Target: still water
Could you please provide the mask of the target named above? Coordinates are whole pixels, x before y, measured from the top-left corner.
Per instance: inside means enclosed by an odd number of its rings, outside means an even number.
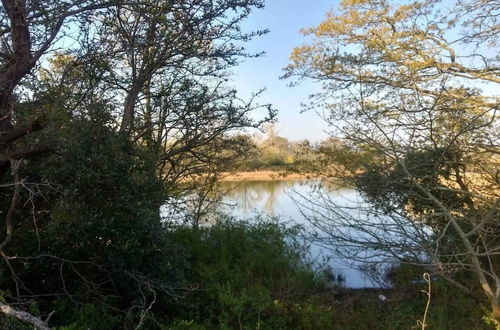
[[[221,182],[222,188],[228,193],[224,201],[232,214],[241,218],[250,218],[259,214],[277,217],[288,225],[301,225],[309,231],[312,231],[312,227],[301,212],[300,207],[295,201],[303,196],[311,196],[312,186],[317,182],[313,180],[271,180],[267,181]],[[337,274],[346,279],[343,285],[350,288],[373,287],[369,279],[360,271],[346,261],[339,258],[326,248],[318,245],[311,245],[311,255],[318,261],[325,257],[330,259],[329,263]],[[333,186],[329,186],[327,191],[331,198],[337,202],[351,205],[363,202],[354,189]]]

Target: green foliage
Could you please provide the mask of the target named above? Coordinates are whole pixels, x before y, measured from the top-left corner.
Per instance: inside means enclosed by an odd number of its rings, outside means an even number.
[[[446,181],[451,179],[453,174],[461,171],[465,165],[460,151],[452,148],[444,148],[442,149],[420,149],[407,152],[404,158],[404,168],[398,161],[378,163],[376,159],[365,165],[366,169],[363,174],[358,177],[357,185],[364,194],[375,206],[384,208],[388,212],[397,209],[405,209],[416,214],[423,214],[438,208],[433,202],[421,195],[417,187],[411,181],[416,180],[431,193],[449,208],[456,209],[465,208],[468,200],[458,192],[447,188]]]
[[[111,314],[103,306],[90,304],[84,304],[76,308],[71,304],[64,301],[60,301],[55,304],[55,312],[65,319],[73,321],[63,326],[56,327],[57,330],[66,330],[89,329],[111,329],[118,328],[123,321],[120,317]]]
[[[317,154],[313,145],[308,141],[292,142],[285,138],[278,136],[274,136],[260,142],[253,141],[254,147],[252,152],[242,164],[241,169],[249,171],[269,170],[297,172],[300,171],[311,171],[317,159]]]
[[[425,284],[411,285],[412,290],[393,290],[387,291],[370,290],[354,292],[348,292],[333,303],[335,310],[334,324],[331,329],[353,330],[364,329],[385,330],[418,329],[417,320],[422,320],[427,298],[419,289],[424,289]],[[433,283],[433,293],[427,319],[427,329],[477,329],[492,330],[495,329],[482,320],[484,313],[485,306],[444,283],[435,279]],[[387,297],[387,301],[382,301],[377,298],[380,293]]]
[[[134,147],[124,138],[98,122],[85,120],[79,120],[66,125],[54,143],[57,147],[56,152],[47,158],[28,163],[23,172],[27,182],[41,182],[46,184],[29,186],[23,193],[30,206],[17,212],[18,225],[14,233],[17,241],[6,249],[6,254],[21,257],[10,262],[17,277],[1,276],[0,285],[13,295],[20,290],[20,294],[40,296],[36,298],[44,315],[56,309],[51,325],[74,324],[76,329],[86,325],[110,322],[123,324],[137,322],[137,311],[131,307],[149,303],[155,294],[170,296],[174,294],[175,288],[182,286],[181,253],[167,240],[159,209],[165,198],[166,189],[161,181],[156,178],[154,163],[148,160],[148,154]],[[10,273],[6,265],[2,264],[1,271],[5,275]],[[130,310],[126,319],[120,312]],[[95,318],[87,318],[90,314],[95,314]]]
[[[322,324],[331,322],[331,313],[322,306],[320,301],[312,298],[314,293],[330,285],[319,273],[314,271],[313,266],[308,260],[307,250],[301,241],[299,228],[286,228],[276,222],[237,222],[231,219],[222,219],[208,228],[176,228],[172,233],[176,242],[181,242],[188,250],[188,261],[192,268],[190,283],[196,283],[196,288],[188,295],[185,308],[176,312],[177,320],[173,324],[173,328],[195,328],[202,326],[209,328],[229,329],[238,328],[251,329],[255,328],[270,329],[287,328],[301,324],[298,328],[308,329],[323,328]]]

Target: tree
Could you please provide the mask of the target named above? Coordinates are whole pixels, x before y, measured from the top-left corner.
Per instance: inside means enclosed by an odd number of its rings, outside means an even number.
[[[226,84],[228,71],[241,57],[253,57],[261,54],[247,54],[242,46],[243,42],[267,32],[261,31],[246,33],[239,28],[239,23],[249,14],[251,9],[263,7],[261,1],[204,1],[196,0],[171,2],[148,0],[114,7],[102,14],[102,18],[92,31],[83,26],[78,37],[78,47],[67,51],[74,59],[66,64],[65,75],[56,78],[56,86],[64,85],[68,77],[80,71],[99,73],[99,80],[86,94],[85,98],[108,102],[117,115],[115,127],[119,127],[120,133],[129,136],[138,145],[154,153],[157,165],[156,174],[168,183],[179,197],[199,189],[198,196],[213,188],[213,178],[218,178],[221,171],[229,171],[227,165],[248,154],[248,146],[242,145],[243,141],[230,137],[238,130],[249,127],[257,127],[275,116],[275,111],[268,105],[258,105],[255,101],[259,93],[249,100],[238,99],[236,91]],[[262,107],[267,107],[268,116],[257,121],[249,116],[250,112]],[[70,104],[65,106],[75,113],[86,113],[89,105],[82,103],[75,108]],[[69,101],[82,98],[77,94],[57,97]],[[194,178],[198,181],[196,185],[185,185]],[[228,153],[220,153],[220,149],[225,149]],[[76,87],[75,92],[80,93],[81,89]],[[200,179],[205,179],[206,185],[201,183]]]
[[[500,320],[500,242],[498,238],[500,218],[500,185],[498,168],[500,163],[498,108],[500,103],[495,90],[500,82],[498,52],[500,7],[496,1],[457,1],[449,10],[443,1],[419,1],[401,5],[390,1],[352,1],[344,0],[338,12],[331,11],[321,24],[303,32],[314,37],[312,43],[294,49],[285,77],[323,81],[323,90],[313,96],[310,108],[320,108],[332,129],[332,135],[342,139],[343,146],[324,156],[342,167],[332,166],[333,175],[355,185],[370,204],[361,206],[364,216],[356,215],[346,207],[334,204],[324,196],[309,208],[310,221],[323,233],[323,242],[332,245],[337,252],[354,260],[362,260],[368,255],[371,260],[419,264],[471,294],[478,288],[488,300],[496,318]],[[476,281],[474,285],[464,280],[463,273],[472,273]]]
[[[160,199],[176,198],[193,191],[193,185],[183,185],[186,180],[207,173],[210,178],[217,175],[230,160],[245,154],[246,145],[232,135],[241,128],[258,126],[267,119],[251,120],[249,113],[259,107],[253,100],[241,100],[226,81],[227,72],[243,57],[255,56],[245,52],[242,43],[266,31],[242,33],[240,25],[252,9],[264,6],[261,0],[223,1],[95,0],[45,1],[3,0],[0,15],[0,216],[5,217],[0,252],[13,277],[12,287],[20,286],[16,272],[25,271],[25,279],[33,276],[22,264],[36,266],[40,260],[48,261],[42,266],[54,267],[53,259],[85,263],[94,258],[107,262],[124,257],[136,238],[128,236],[131,242],[122,241],[111,227],[123,228],[145,228],[140,240],[156,239],[155,229],[161,235]],[[40,248],[51,251],[56,245],[80,241],[74,237],[84,238],[100,247],[95,250],[96,256],[75,248],[75,257],[81,256],[82,260],[47,257]],[[132,213],[136,219],[116,217],[122,209],[139,201],[152,186],[161,190],[144,208],[145,215]],[[139,285],[137,293],[145,283],[147,268],[137,269],[124,260],[119,275]],[[61,212],[80,210],[71,223],[83,232],[72,237],[53,219],[61,219]],[[109,235],[107,242],[120,242],[116,257],[110,257],[112,250],[94,228],[106,224],[101,229]],[[21,291],[7,300],[13,301],[25,295],[36,300],[39,296],[21,285]],[[90,181],[72,179],[71,167],[87,174]],[[23,318],[26,314],[2,307],[1,311]],[[123,191],[123,199],[105,195],[114,191]],[[37,326],[47,324],[37,319],[24,318]],[[60,169],[58,174],[45,168],[48,164]],[[48,234],[60,235],[61,241],[53,240]],[[47,245],[36,241],[41,238],[48,240]],[[83,277],[80,289],[89,283]],[[88,271],[90,277],[103,273]],[[14,256],[14,251],[31,254]],[[82,196],[73,196],[71,192],[80,191]],[[43,271],[48,276],[58,270]],[[119,179],[117,173],[131,177]],[[50,196],[50,201],[35,196]],[[31,210],[22,207],[26,203],[32,206]],[[81,154],[74,150],[78,146],[82,147]],[[270,118],[275,112],[268,106]],[[165,185],[159,185],[156,179],[161,179]],[[223,147],[229,151],[218,154]],[[78,165],[72,159],[81,159]]]

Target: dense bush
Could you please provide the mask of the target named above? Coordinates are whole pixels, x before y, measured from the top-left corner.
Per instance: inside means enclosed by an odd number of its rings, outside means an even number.
[[[232,219],[222,218],[210,227],[200,228],[180,227],[171,232],[176,242],[188,250],[188,264],[192,266],[188,281],[194,285],[193,289],[187,296],[182,309],[176,311],[172,316],[176,328],[194,327],[207,328],[281,329],[293,327],[307,329],[329,328],[332,321],[330,310],[314,299],[313,295],[333,284],[327,282],[327,277],[314,270],[314,266],[308,259],[308,249],[301,240],[299,228],[288,228],[273,221],[261,221],[245,222]]]
[[[162,182],[156,179],[154,163],[148,160],[148,154],[134,147],[124,138],[102,124],[88,120],[75,121],[62,127],[60,133],[52,143],[56,148],[55,152],[48,157],[27,164],[22,174],[26,179],[22,197],[25,207],[19,209],[15,216],[17,223],[15,234],[16,240],[6,250],[7,256],[15,256],[8,265],[2,263],[0,286],[6,290],[5,297],[22,301],[25,305],[36,299],[41,314],[45,315],[54,310],[51,325],[79,324],[76,328],[91,327],[94,319],[105,318],[96,323],[137,324],[143,306],[152,302],[155,294],[168,296],[175,295],[175,289],[183,285],[182,272],[184,261],[174,245],[167,240],[159,211],[165,197],[165,188]]]

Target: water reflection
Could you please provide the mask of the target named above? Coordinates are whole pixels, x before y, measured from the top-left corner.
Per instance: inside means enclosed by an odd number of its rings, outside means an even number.
[[[268,215],[272,216],[279,215],[275,212],[279,209],[279,202],[282,197],[287,191],[287,189],[295,185],[297,183],[293,181],[245,181],[243,182],[228,182],[222,183],[222,187],[226,192],[229,200],[236,208],[238,215],[249,215],[255,211],[263,211]]]
[[[322,190],[328,192],[329,197],[342,204],[354,206],[361,205],[363,201],[354,189],[337,186],[333,184],[311,179],[307,180],[285,180],[265,181],[221,182],[221,188],[225,190],[227,194],[225,200],[231,213],[237,217],[248,218],[261,213],[270,216],[277,216],[282,221],[288,224],[299,224],[312,231],[310,224],[305,218],[295,200],[300,196],[307,197],[314,196],[314,191]],[[326,257],[331,259],[330,265],[342,276],[346,279],[345,286],[350,287],[371,287],[371,283],[364,274],[352,266],[346,264],[345,260],[341,260],[323,247],[316,245],[312,245],[311,252],[318,259]]]

